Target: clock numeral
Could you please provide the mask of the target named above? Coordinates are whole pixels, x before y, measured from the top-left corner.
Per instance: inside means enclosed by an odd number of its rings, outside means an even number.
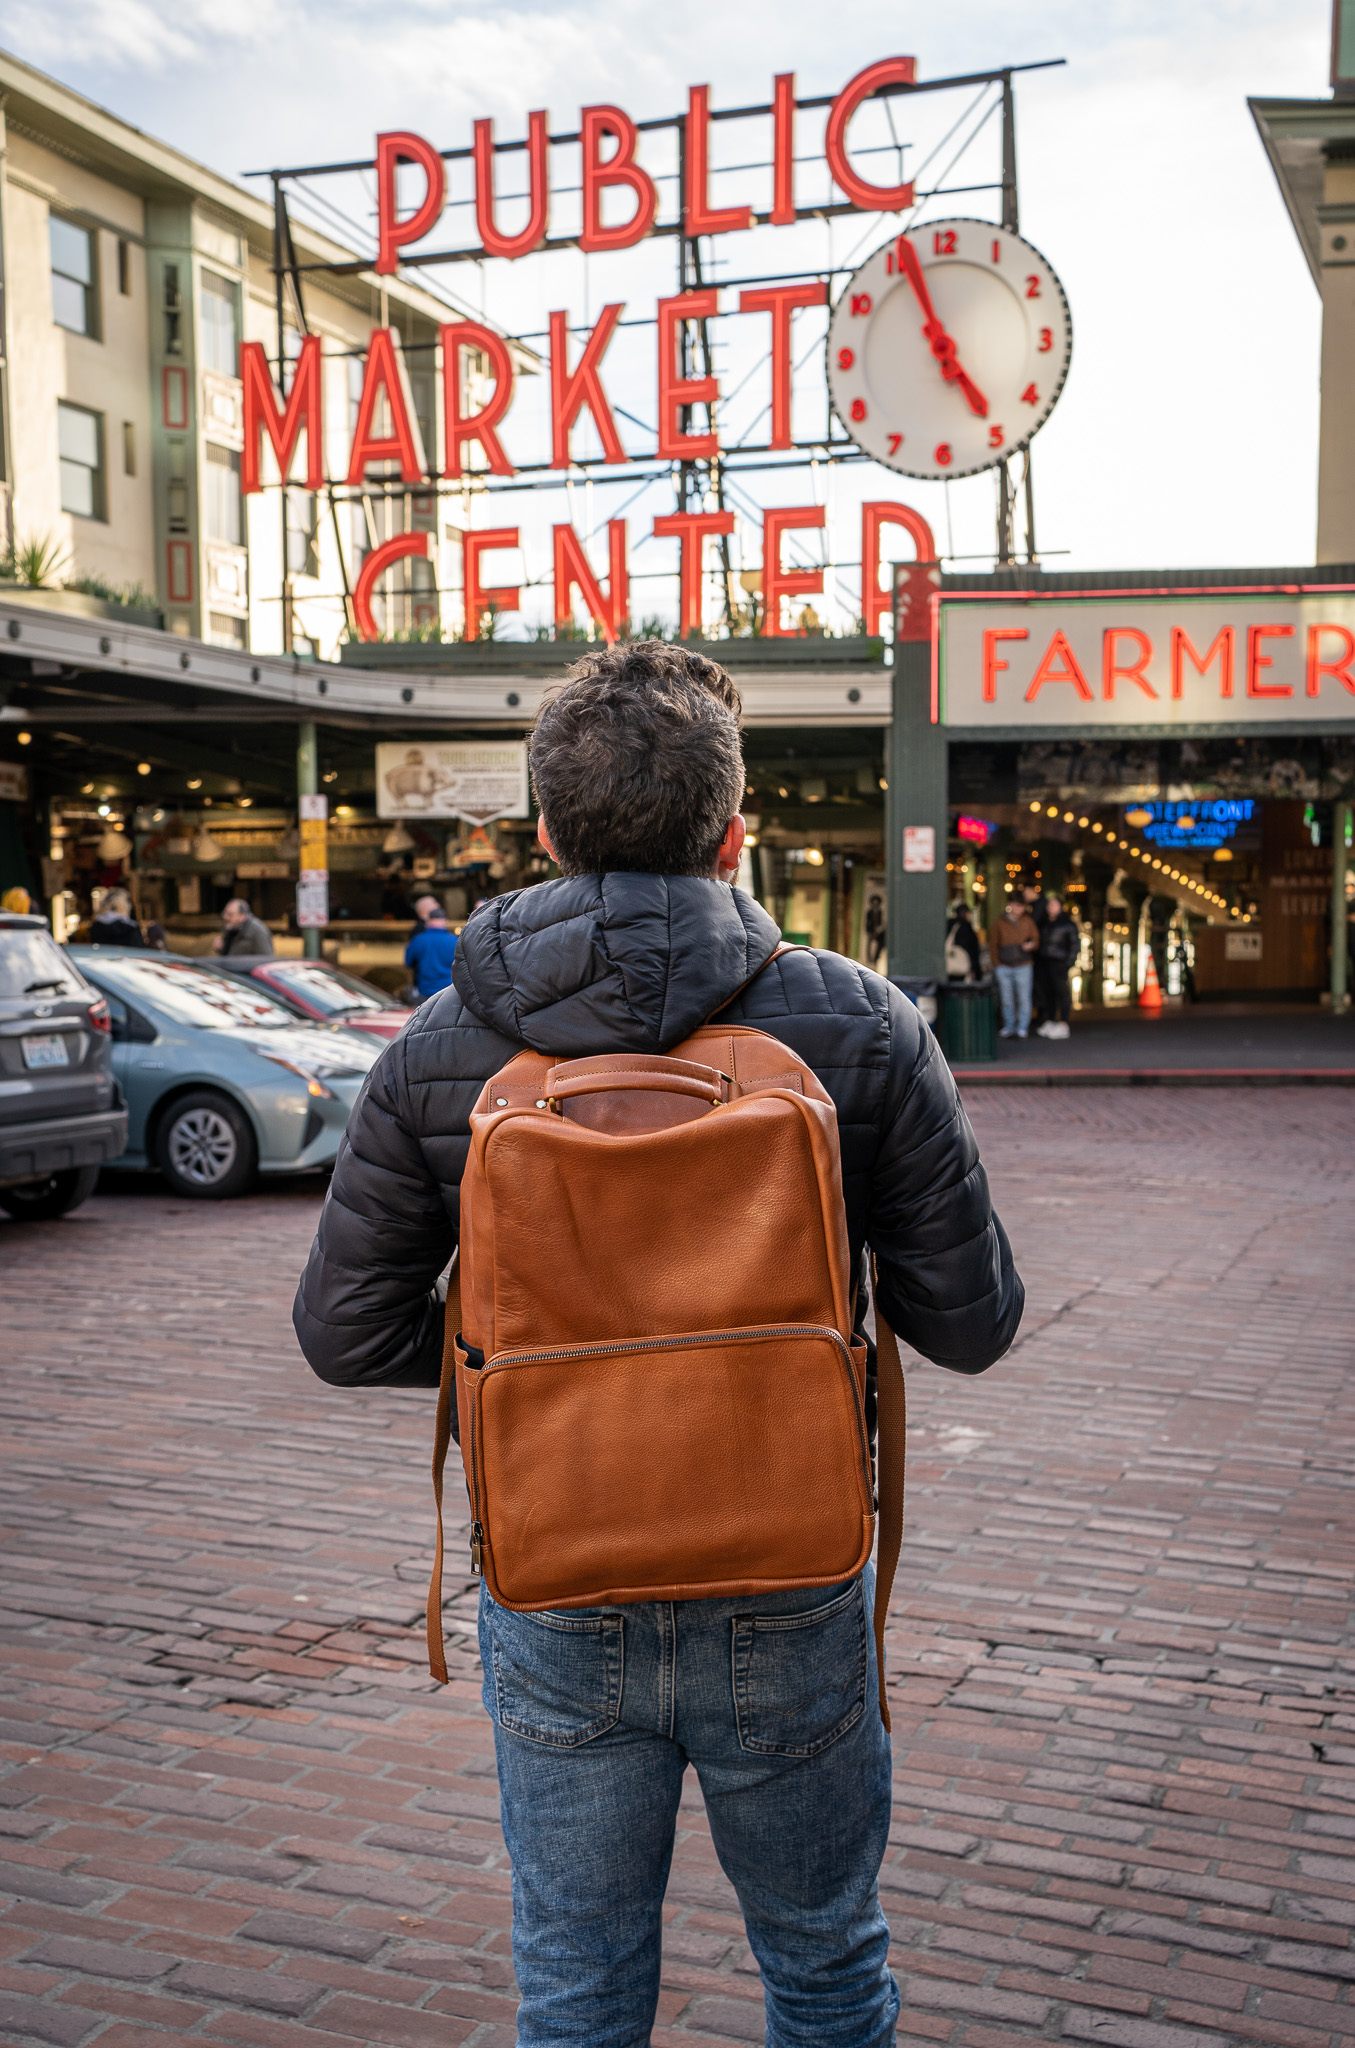
[[[991,259],[995,264],[1001,261],[1001,243],[996,238],[992,243],[992,255]]]
[[[1052,330],[1048,328],[1040,328],[1040,338],[1037,352],[1050,352],[1053,344]]]
[[[838,368],[844,371],[850,370],[855,362],[854,351],[848,347],[841,347],[838,352]]]
[[[893,274],[895,267],[894,254],[893,250],[886,251],[886,270],[887,274]]]
[[[850,314],[855,317],[869,316],[872,309],[872,300],[869,293],[853,293],[850,298]]]
[[[994,424],[989,428],[989,447],[995,449],[1000,448],[1004,443],[1005,436],[1003,426]]]
[[[939,443],[934,452],[934,459],[939,466],[944,467],[950,466],[953,458],[950,444],[946,442]]]
[[[890,455],[896,455],[903,441],[904,437],[901,433],[891,432],[888,437]]]
[[[955,231],[935,231],[933,238],[933,251],[936,256],[953,255],[957,252],[957,237]]]
[[[1033,406],[1039,403],[1037,389],[1035,383],[1031,382],[1021,394],[1022,402]]]
[[[1032,273],[1026,277],[1026,298],[1035,299],[1041,297],[1041,281],[1038,275]]]
[[[857,397],[852,402],[850,408],[850,417],[854,422],[863,422],[867,416],[867,409],[864,399]]]

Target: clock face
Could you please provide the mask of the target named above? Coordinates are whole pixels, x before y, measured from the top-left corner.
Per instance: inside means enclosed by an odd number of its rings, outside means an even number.
[[[851,438],[872,458],[900,474],[929,479],[976,474],[1026,446],[1053,409],[1067,375],[1071,352],[1071,318],[1061,283],[1044,258],[1019,235],[980,220],[952,219],[919,226],[878,250],[854,273],[832,312],[826,341],[831,405]]]

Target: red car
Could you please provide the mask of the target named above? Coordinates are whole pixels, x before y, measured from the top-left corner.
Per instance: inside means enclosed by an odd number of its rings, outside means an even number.
[[[255,958],[246,956],[212,960],[212,965],[255,980],[286,1007],[312,1022],[331,1023],[385,1040],[394,1038],[414,1012],[382,989],[325,961],[273,956]]]

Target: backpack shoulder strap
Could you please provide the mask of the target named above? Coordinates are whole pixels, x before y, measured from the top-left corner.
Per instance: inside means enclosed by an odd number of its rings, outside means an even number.
[[[892,1589],[901,1550],[904,1510],[906,1416],[906,1389],[897,1339],[881,1309],[878,1290],[878,1271],[872,1259],[872,1289],[876,1318],[877,1407],[877,1463],[878,1513],[874,1628],[880,1713],[886,1731],[892,1729],[885,1688],[885,1629]]]
[[[742,982],[721,1000],[705,1020],[708,1024],[717,1017],[751,985],[772,962],[793,950],[805,950],[792,942],[780,941],[770,955]]]

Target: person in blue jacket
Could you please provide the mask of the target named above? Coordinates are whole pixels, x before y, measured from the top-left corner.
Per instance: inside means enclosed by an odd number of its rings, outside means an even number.
[[[439,993],[450,986],[458,936],[449,929],[443,910],[430,907],[422,927],[411,938],[404,957],[405,965],[411,970],[420,1001]]]

